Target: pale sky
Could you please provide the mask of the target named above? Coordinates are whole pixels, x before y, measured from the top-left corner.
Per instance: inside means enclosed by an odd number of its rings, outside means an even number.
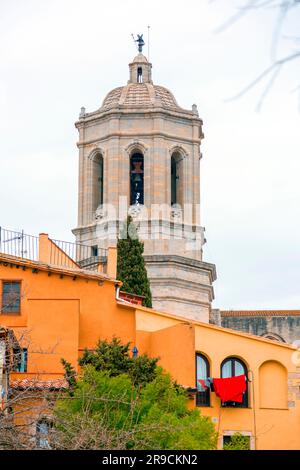
[[[55,239],[73,240],[71,229],[77,225],[77,187],[78,171],[77,130],[73,127],[82,105],[90,112],[99,108],[105,95],[114,87],[126,84],[128,77],[128,64],[137,53],[130,34],[143,33],[147,42],[147,25],[150,25],[150,59],[153,65],[153,82],[165,86],[173,92],[180,106],[190,109],[193,103],[197,103],[205,137],[202,147],[201,192],[202,225],[206,227],[207,243],[204,248],[204,260],[215,263],[218,275],[215,285],[215,307],[227,309],[300,309],[300,183],[300,127],[299,96],[294,91],[299,84],[299,63],[295,63],[283,70],[264,102],[260,114],[255,110],[266,80],[238,100],[226,101],[257,77],[270,63],[271,38],[275,11],[252,12],[219,35],[214,32],[245,0],[163,0],[141,1],[123,0],[0,0],[0,154],[1,162],[0,185],[1,204],[0,225],[9,229],[24,229],[29,235],[47,231]],[[298,8],[287,18],[278,56],[294,51],[296,46],[289,38],[297,33],[300,17]]]

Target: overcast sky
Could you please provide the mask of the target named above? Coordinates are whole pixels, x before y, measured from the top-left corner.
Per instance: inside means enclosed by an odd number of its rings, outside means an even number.
[[[165,86],[173,92],[180,106],[188,108],[195,102],[204,123],[203,157],[201,177],[202,223],[206,228],[205,260],[216,264],[219,279],[215,284],[215,307],[226,309],[300,309],[300,253],[299,242],[300,220],[300,117],[297,93],[292,91],[299,85],[299,63],[294,63],[283,71],[267,96],[259,114],[255,110],[266,80],[238,100],[226,102],[263,71],[270,63],[271,38],[275,11],[252,12],[219,35],[214,32],[245,1],[225,0],[159,0],[146,1],[120,0],[0,0],[0,153],[1,163],[0,186],[1,203],[0,226],[12,229],[24,229],[26,233],[35,234],[45,231],[56,239],[73,240],[71,229],[77,225],[77,173],[78,169],[77,134],[74,125],[82,105],[90,112],[99,108],[105,95],[114,87],[126,84],[128,77],[128,64],[137,53],[130,34],[143,33],[147,38],[147,24],[151,25],[150,34],[150,59],[153,64],[153,82]],[[298,8],[287,19],[278,56],[296,49],[290,38],[298,30],[300,17]]]

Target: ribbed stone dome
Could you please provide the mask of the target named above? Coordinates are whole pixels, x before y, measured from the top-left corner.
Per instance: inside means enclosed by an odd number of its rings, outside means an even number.
[[[154,85],[151,83],[129,83],[128,85],[116,88],[109,92],[105,98],[102,105],[101,110],[108,110],[117,107],[130,107],[134,108],[139,107],[160,107],[168,109],[180,109],[173,94],[169,90],[162,86]]]

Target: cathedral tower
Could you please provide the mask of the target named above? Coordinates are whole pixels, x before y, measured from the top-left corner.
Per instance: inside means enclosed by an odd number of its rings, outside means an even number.
[[[202,261],[203,229],[200,224],[200,144],[203,137],[201,121],[195,104],[191,111],[181,108],[168,88],[152,84],[152,65],[140,51],[129,65],[129,79],[127,85],[116,88],[107,94],[100,108],[87,114],[83,107],[76,125],[79,132],[79,196],[78,227],[73,230],[78,243],[89,243],[96,257],[98,249],[116,244],[119,228],[129,212],[137,225],[140,239],[144,241],[146,265],[150,281],[154,308],[208,322],[213,296],[212,284],[216,277],[215,266]]]

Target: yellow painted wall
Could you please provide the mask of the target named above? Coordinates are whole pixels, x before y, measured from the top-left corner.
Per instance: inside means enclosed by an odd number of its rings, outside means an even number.
[[[22,337],[24,348],[29,340],[28,374],[14,374],[13,378],[21,378],[39,375],[39,379],[55,379],[62,376],[61,356],[76,366],[78,358],[85,347],[94,348],[98,339],[110,339],[114,336],[120,337],[123,342],[129,342],[137,346],[140,354],[144,352],[153,357],[160,357],[160,363],[179,384],[192,387],[196,386],[195,369],[195,354],[200,351],[209,359],[212,377],[220,377],[220,366],[225,357],[234,356],[243,360],[247,366],[252,381],[249,385],[249,408],[221,408],[219,399],[211,392],[211,407],[200,407],[201,413],[212,418],[220,435],[220,447],[223,434],[239,431],[251,434],[252,446],[258,449],[300,449],[300,371],[291,359],[296,350],[291,346],[212,325],[199,323],[145,308],[127,304],[116,300],[115,291],[116,281],[99,274],[88,274],[81,272],[48,267],[44,264],[32,263],[0,256],[0,280],[22,280],[21,314],[0,314],[0,324],[13,329],[17,336]],[[189,405],[195,407],[195,400],[191,399]]]
[[[177,323],[176,325],[150,332],[137,331],[137,347],[140,352],[144,352],[153,357],[159,357],[158,364],[168,371],[181,384],[187,386],[194,386],[195,360],[194,354],[195,348],[194,338],[195,338],[193,325],[184,323]]]
[[[71,363],[75,367],[77,367],[79,331],[79,326],[80,304],[79,299],[67,299],[63,300],[49,299],[28,299],[28,336],[29,344],[28,367],[28,372],[34,374],[51,374],[54,370],[58,374],[63,374],[63,368],[59,361],[62,357]]]
[[[115,282],[98,275],[80,275],[76,272],[65,274],[63,270],[51,270],[42,265],[25,263],[20,265],[21,262],[4,263],[0,264],[0,285],[2,280],[21,280],[21,314],[0,314],[0,324],[12,328],[21,340],[23,347],[28,347],[28,374],[45,374],[55,376],[63,374],[59,358],[64,357],[76,366],[78,356],[84,348],[94,348],[96,343],[100,339],[110,339],[114,336],[118,336],[122,341],[135,343],[135,314],[134,309],[123,309],[119,307],[115,297]]]
[[[291,346],[212,325],[190,322],[193,326],[195,350],[191,353],[185,337],[179,334],[173,337],[174,343],[184,358],[187,351],[195,357],[196,352],[202,353],[208,358],[210,365],[210,375],[216,378],[220,377],[221,362],[226,358],[232,356],[239,358],[246,364],[252,382],[248,383],[249,397],[249,408],[237,408],[221,407],[219,398],[211,391],[211,407],[199,407],[202,414],[211,417],[215,423],[220,437],[218,446],[222,447],[222,434],[230,434],[233,430],[250,434],[253,448],[260,449],[300,449],[300,407],[299,392],[290,394],[290,406],[288,406],[288,395],[289,377],[293,377],[294,383],[294,389],[300,390],[300,369],[291,361],[295,349]],[[141,336],[141,342],[149,345],[149,339],[154,334],[155,328],[160,332],[160,337],[172,330],[177,331],[174,325],[187,322],[166,314],[145,309],[137,309],[137,325],[141,331],[146,330]],[[182,362],[177,362],[175,358],[172,368],[168,364],[168,369],[172,374],[173,378],[182,383]],[[169,347],[161,340],[160,345],[161,364],[165,357],[169,358]],[[195,385],[195,361],[193,369],[188,368],[190,384],[186,380],[185,385]]]
[[[273,409],[271,408],[282,409],[286,409],[288,406],[288,398],[287,387],[283,386],[287,383],[288,377],[287,370],[285,366],[279,362],[273,360],[269,360],[260,365],[258,378],[259,382],[259,406],[262,408]],[[276,392],[274,393],[270,393],[270,389]]]

